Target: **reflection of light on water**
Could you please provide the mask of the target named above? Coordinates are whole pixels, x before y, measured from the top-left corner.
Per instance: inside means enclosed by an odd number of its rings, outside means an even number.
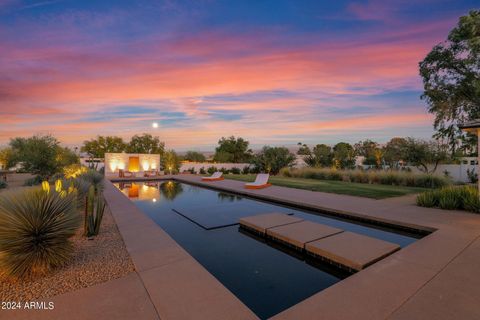
[[[146,185],[148,184],[144,183],[141,189],[140,195],[139,196],[139,200],[151,200],[156,203],[156,199],[160,199],[160,191],[155,183],[151,183],[151,185]]]

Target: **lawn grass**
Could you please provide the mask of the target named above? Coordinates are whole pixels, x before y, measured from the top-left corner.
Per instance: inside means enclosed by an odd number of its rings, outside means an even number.
[[[269,182],[273,185],[324,192],[349,195],[377,199],[381,199],[423,192],[429,189],[414,187],[395,186],[374,184],[367,184],[337,181],[296,178],[292,178],[280,176],[271,176]],[[229,174],[224,176],[225,178],[234,180],[250,182],[254,181],[256,175],[237,175]]]

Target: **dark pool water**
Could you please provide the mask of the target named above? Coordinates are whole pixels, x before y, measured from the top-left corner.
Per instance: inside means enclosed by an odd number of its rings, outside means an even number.
[[[241,231],[236,223],[240,217],[273,212],[285,212],[312,221],[396,243],[403,247],[417,240],[412,237],[328,217],[270,203],[255,200],[173,181],[163,181],[151,183],[116,184],[139,208],[160,226],[226,287],[262,319],[270,317],[290,307],[339,281],[346,276],[344,273],[303,260],[290,253],[266,243]]]

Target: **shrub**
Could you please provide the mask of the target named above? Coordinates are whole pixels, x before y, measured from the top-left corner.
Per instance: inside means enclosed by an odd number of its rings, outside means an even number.
[[[47,191],[37,188],[33,190],[12,191],[1,195],[0,200],[0,253],[0,269],[10,276],[21,277],[44,273],[69,261],[73,248],[69,240],[75,233],[80,224],[81,219],[77,212],[75,191],[70,193],[65,192]]]
[[[230,172],[233,174],[239,174],[241,173],[241,169],[236,167],[232,167],[234,168],[231,168]]]
[[[205,169],[204,168],[203,166],[201,169],[200,167],[199,173],[202,174],[206,174],[207,173]]]
[[[478,193],[478,189],[473,187],[469,187],[471,188],[465,188],[463,194],[463,209],[469,211],[476,213],[480,213],[480,198]]]
[[[195,174],[196,172],[194,167],[192,167],[188,169],[188,172],[192,173],[190,174]]]
[[[33,186],[41,184],[43,180],[40,176],[35,176],[35,177],[25,180],[24,185],[25,186]]]
[[[250,173],[250,169],[249,166],[245,166],[242,170],[242,174],[248,174]]]
[[[327,173],[327,179],[330,180],[342,181],[343,180],[343,176],[342,172],[341,172],[337,170],[331,170],[331,171]]]
[[[387,185],[401,185],[402,183],[402,177],[396,173],[392,172],[381,172],[379,175],[380,184]]]
[[[2,180],[0,180],[0,189],[3,189],[7,187],[8,185],[6,184],[8,183]]]
[[[454,186],[450,187],[446,187],[436,190],[428,191],[417,196],[417,205],[427,207],[438,207],[442,209],[453,210],[457,209],[470,211],[471,212],[480,213],[480,200],[478,191],[475,187],[469,186]]]
[[[220,173],[221,172],[224,174],[228,174],[230,171],[227,169],[223,167],[220,169]]]
[[[354,170],[341,170],[325,168],[310,168],[294,169],[284,168],[280,173],[282,176],[299,178],[325,180],[332,180],[362,183],[393,185],[417,187],[430,188],[437,188],[446,186],[450,184],[450,180],[444,177],[427,174],[415,174],[410,172],[396,171],[374,171],[372,170],[366,171],[358,169]]]
[[[433,188],[437,188],[446,186],[450,183],[449,182],[446,178],[429,174],[423,174],[419,175],[415,175],[415,187]]]
[[[467,169],[467,176],[471,184],[472,183],[477,183],[478,181],[478,175],[475,171],[475,169]]]
[[[207,173],[212,174],[217,171],[219,170],[214,166],[212,166],[207,169]]]
[[[416,201],[416,202],[418,206],[429,207],[433,207],[438,206],[437,195],[436,197],[435,191],[427,191],[417,196]]]
[[[442,209],[453,210],[462,208],[462,202],[461,193],[459,192],[459,188],[453,187],[447,187],[449,188],[444,188],[440,190],[439,189],[438,202],[438,206]]]

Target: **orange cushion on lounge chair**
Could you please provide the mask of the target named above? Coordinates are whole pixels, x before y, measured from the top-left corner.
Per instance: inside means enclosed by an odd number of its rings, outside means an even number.
[[[248,189],[261,189],[271,186],[271,185],[272,184],[268,183],[263,185],[250,186],[246,185],[245,188]]]
[[[220,181],[225,179],[222,177],[218,178],[212,178],[208,179],[206,178],[202,178],[202,181]]]

